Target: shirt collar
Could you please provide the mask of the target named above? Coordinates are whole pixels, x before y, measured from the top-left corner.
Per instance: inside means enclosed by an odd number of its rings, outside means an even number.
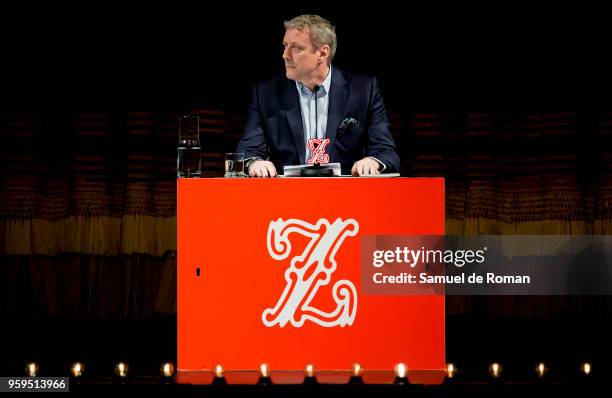
[[[330,65],[329,71],[325,79],[320,86],[318,94],[319,98],[326,95],[329,91],[331,83],[332,70],[332,66]],[[301,94],[310,96],[314,94],[309,88],[305,86],[301,83],[296,80],[296,86],[298,90]]]

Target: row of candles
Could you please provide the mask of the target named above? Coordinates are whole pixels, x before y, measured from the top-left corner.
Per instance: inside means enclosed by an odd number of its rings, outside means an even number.
[[[115,364],[114,373],[117,378],[127,378],[130,372],[129,364],[123,362],[119,362]],[[80,362],[74,362],[70,368],[70,376],[75,379],[83,378],[85,372],[85,365]],[[162,377],[166,379],[173,379],[176,369],[172,362],[166,362],[161,365],[160,372]],[[495,362],[489,365],[488,370],[489,376],[494,379],[501,379],[503,372],[502,364]],[[39,375],[40,367],[36,362],[31,362],[26,365],[25,372],[26,376],[31,377],[35,377]],[[404,380],[407,376],[407,366],[402,363],[398,363],[395,367],[395,372],[396,380]],[[549,372],[548,366],[544,363],[540,362],[535,367],[534,371],[536,376],[540,378],[545,378]],[[456,377],[458,373],[458,369],[454,363],[448,363],[446,367],[446,378],[450,380]],[[586,362],[581,364],[579,370],[581,375],[588,376],[592,373],[592,363]],[[264,363],[260,365],[259,370],[260,377],[266,379],[270,379],[270,369],[269,365]],[[224,368],[220,365],[216,365],[212,369],[215,379],[224,379]],[[304,370],[305,378],[315,378],[315,368],[313,364],[307,364]],[[361,377],[364,370],[360,364],[354,364],[352,367],[352,377]]]

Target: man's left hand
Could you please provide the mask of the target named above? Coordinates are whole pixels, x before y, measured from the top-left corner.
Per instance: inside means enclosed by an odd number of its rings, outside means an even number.
[[[351,170],[351,174],[354,176],[365,175],[380,174],[379,167],[380,167],[380,163],[369,157],[367,157],[355,162]]]

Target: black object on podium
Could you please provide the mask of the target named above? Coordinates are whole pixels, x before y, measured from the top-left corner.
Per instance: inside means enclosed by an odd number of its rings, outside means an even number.
[[[304,168],[300,172],[300,176],[305,177],[333,177],[334,173],[332,167],[327,165],[323,165],[316,163],[312,165]]]

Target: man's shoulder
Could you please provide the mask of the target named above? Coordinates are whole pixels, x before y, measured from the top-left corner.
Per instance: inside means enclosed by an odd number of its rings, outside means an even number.
[[[376,77],[364,74],[355,73],[340,69],[333,67],[332,84],[345,83],[350,85],[353,87],[370,87],[376,79]],[[275,92],[279,90],[283,90],[295,83],[294,81],[290,80],[284,74],[281,74],[262,80],[256,83],[256,86],[259,92]]]
[[[280,88],[285,88],[290,82],[290,80],[286,78],[285,74],[281,74],[262,80],[256,83],[256,85],[259,91],[274,91]]]
[[[346,81],[349,85],[362,87],[363,86],[370,86],[377,77],[364,74],[355,73],[335,68],[336,74],[342,79]],[[332,77],[332,83],[333,81],[333,75]]]

